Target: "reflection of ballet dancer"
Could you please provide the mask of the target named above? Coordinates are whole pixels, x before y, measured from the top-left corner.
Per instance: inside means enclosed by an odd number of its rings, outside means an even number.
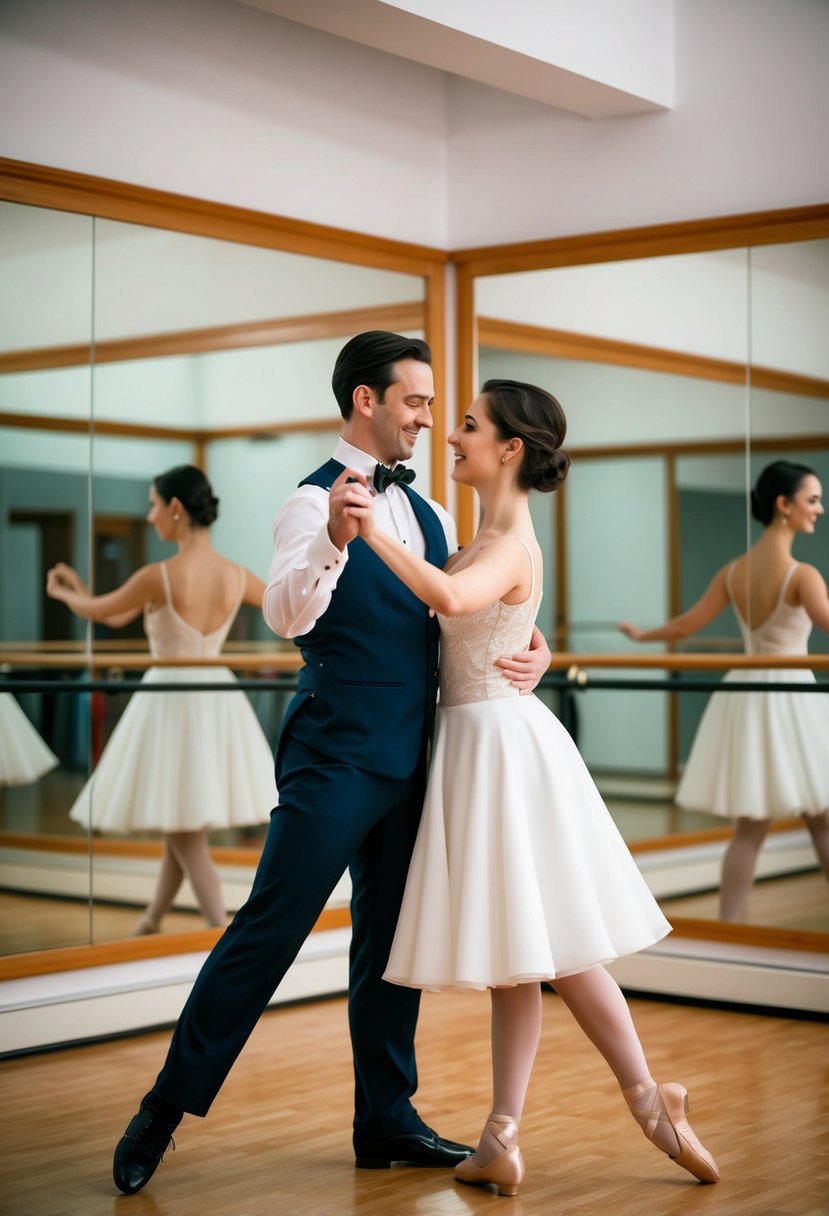
[[[134,933],[156,933],[186,875],[205,919],[212,926],[224,926],[227,920],[219,876],[210,857],[207,831],[266,822],[276,801],[271,750],[245,694],[217,692],[133,693],[89,781],[70,810],[71,817],[85,826],[112,832],[159,831],[166,835],[162,862],[155,892]],[[74,570],[61,563],[48,572],[47,592],[80,616],[120,628],[142,611],[153,658],[216,658],[242,602],[261,607],[265,585],[255,575],[215,553],[207,530],[216,517],[218,504],[204,475],[193,466],[179,466],[156,478],[150,488],[149,520],[161,539],[178,544],[178,554],[168,561],[142,567],[114,592],[92,596]],[[226,667],[149,668],[141,682],[235,683],[235,677]]]
[[[45,743],[11,693],[0,693],[0,786],[25,785],[36,781],[60,762]]]
[[[522,696],[490,671],[490,655],[514,652],[527,644],[540,601],[541,555],[529,511],[529,489],[553,492],[565,478],[570,460],[561,449],[566,423],[559,403],[546,391],[509,380],[489,380],[449,441],[455,457],[452,479],[479,492],[481,525],[474,540],[439,571],[374,525],[376,502],[362,479],[345,489],[348,512],[359,520],[361,537],[419,599],[438,612],[441,628],[439,725],[424,806],[385,979],[412,988],[487,988],[491,989],[493,1102],[475,1154],[455,1167],[456,1178],[468,1184],[497,1183],[501,1194],[515,1195],[525,1175],[517,1131],[541,1030],[541,980],[549,980],[613,1071],[634,1116],[654,1144],[703,1182],[717,1181],[717,1165],[689,1128],[685,1087],[654,1082],[623,993],[602,964],[652,945],[670,929],[609,815],[568,733],[536,696]]]
[[[829,698],[823,695],[771,691],[767,693],[714,693],[705,710],[675,799],[681,806],[737,820],[734,834],[725,854],[721,878],[720,917],[728,921],[740,920],[752,885],[757,857],[772,820],[803,816],[823,871],[829,878]],[[760,538],[745,555],[720,568],[703,596],[690,609],[658,628],[643,631],[625,621],[618,627],[634,641],[674,641],[692,636],[732,603],[748,654],[805,655],[812,624],[829,632],[829,589],[816,568],[792,560],[792,544],[796,533],[812,534],[823,510],[820,481],[810,468],[786,461],[775,461],[763,470],[751,495],[752,514],[765,528]],[[797,669],[729,671],[724,681],[751,681],[765,688],[777,682],[815,684],[813,672]]]

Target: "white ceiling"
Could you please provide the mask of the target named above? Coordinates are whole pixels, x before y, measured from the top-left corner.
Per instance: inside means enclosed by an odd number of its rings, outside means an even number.
[[[673,99],[673,0],[509,0],[397,0],[238,0],[243,3],[312,28],[589,118],[605,118],[669,109]]]

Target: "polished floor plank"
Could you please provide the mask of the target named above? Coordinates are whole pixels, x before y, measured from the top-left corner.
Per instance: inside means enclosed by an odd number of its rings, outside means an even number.
[[[693,1127],[719,1160],[722,1182],[703,1187],[647,1142],[626,1109],[611,1075],[555,995],[544,998],[544,1035],[521,1132],[528,1177],[516,1200],[454,1183],[450,1172],[396,1167],[388,1171],[355,1171],[350,1148],[352,1081],[344,999],[278,1009],[265,1014],[206,1120],[185,1117],[176,1144],[146,1190],[134,1197],[119,1197],[110,1178],[111,1149],[161,1063],[168,1032],[7,1061],[0,1068],[3,1119],[0,1211],[17,1216],[255,1216],[478,1216],[606,1216],[825,1216],[829,1209],[829,1038],[825,1024],[640,1000],[631,1003],[654,1073],[663,1080],[682,1079],[690,1090]],[[424,1118],[449,1137],[475,1138],[488,1104],[488,1000],[484,993],[425,995],[418,1039],[421,1085],[417,1103]]]

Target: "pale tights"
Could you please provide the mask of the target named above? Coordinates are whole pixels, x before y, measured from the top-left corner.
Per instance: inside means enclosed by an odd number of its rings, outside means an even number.
[[[598,1049],[613,1072],[622,1091],[643,1083],[655,1086],[627,1003],[617,983],[604,967],[598,966],[583,972],[551,981],[555,989],[586,1035]],[[493,1114],[506,1115],[519,1122],[539,1040],[541,1024],[541,985],[528,983],[509,988],[492,990]],[[653,1137],[654,1143],[665,1151],[675,1152],[678,1144],[668,1121],[660,1120]],[[485,1128],[475,1158],[483,1167],[501,1148]]]
[[[191,832],[175,832],[166,835],[161,866],[153,898],[142,918],[142,924],[157,927],[172,905],[185,877],[189,880],[203,917],[211,927],[223,927],[227,922],[227,915],[222,896],[220,878],[211,858],[206,830]]]
[[[724,856],[721,876],[720,899],[720,918],[724,921],[738,921],[743,918],[746,904],[753,883],[758,855],[769,829],[770,820],[741,817],[736,820],[735,830]],[[820,815],[803,817],[811,836],[823,872],[829,879],[829,812]]]

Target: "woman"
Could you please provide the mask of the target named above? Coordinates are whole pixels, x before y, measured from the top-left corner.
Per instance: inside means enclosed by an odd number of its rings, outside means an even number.
[[[766,693],[714,693],[706,707],[675,799],[681,806],[736,820],[735,831],[724,856],[720,895],[720,917],[728,922],[741,920],[752,885],[758,854],[772,820],[803,816],[824,873],[829,877],[829,701],[825,695],[770,691]],[[813,624],[829,633],[829,590],[817,568],[792,560],[792,544],[797,534],[812,535],[823,510],[821,484],[812,468],[781,459],[764,468],[751,495],[752,514],[765,528],[760,538],[744,555],[720,569],[697,604],[658,628],[644,631],[625,621],[618,626],[632,641],[678,641],[696,633],[732,604],[748,654],[806,655]],[[778,682],[815,684],[815,677],[809,670],[754,669],[728,672],[724,681],[752,681],[765,688]]]
[[[496,1183],[501,1194],[515,1194],[525,1174],[516,1136],[541,1028],[541,980],[550,981],[612,1068],[635,1117],[652,1140],[699,1179],[716,1181],[716,1164],[696,1140],[685,1119],[686,1092],[679,1084],[657,1085],[651,1076],[624,997],[602,964],[657,942],[670,930],[615,827],[568,733],[538,699],[522,695],[491,673],[490,654],[511,653],[529,639],[540,597],[542,563],[529,512],[528,490],[554,491],[566,476],[570,460],[561,449],[567,423],[558,401],[544,390],[508,380],[490,380],[470,408],[461,427],[448,439],[455,456],[453,479],[478,490],[481,522],[474,542],[448,561],[445,573],[429,566],[372,526],[371,497],[365,485],[353,485],[348,500],[364,540],[416,594],[439,614],[441,626],[440,722],[422,819],[385,979],[423,989],[490,988],[492,1004],[493,1102],[475,1154],[455,1169],[459,1181],[475,1184]]]
[[[157,933],[185,877],[189,879],[204,919],[213,927],[228,923],[219,876],[210,857],[207,831],[266,822],[276,801],[271,749],[244,693],[134,692],[91,777],[70,810],[70,817],[87,827],[113,832],[162,831],[165,836],[162,864],[153,898],[134,930],[135,934]],[[218,501],[202,471],[185,464],[156,477],[151,486],[149,520],[162,540],[176,543],[179,552],[171,560],[143,566],[113,593],[91,595],[74,569],[61,563],[48,572],[47,592],[78,615],[117,628],[127,624],[142,612],[153,658],[216,658],[243,602],[261,607],[265,584],[253,574],[221,557],[212,547],[208,529],[217,516]],[[194,683],[236,682],[226,667],[149,668],[141,684],[175,681]]]

